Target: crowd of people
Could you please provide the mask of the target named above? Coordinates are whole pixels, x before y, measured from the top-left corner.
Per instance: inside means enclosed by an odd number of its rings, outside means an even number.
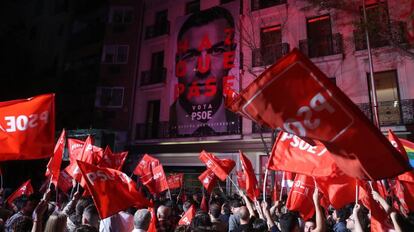
[[[68,202],[64,200],[63,194],[57,194],[49,189],[42,196],[38,193],[20,197],[10,204],[6,204],[1,208],[0,219],[1,231],[63,232],[104,231],[134,232],[149,231],[178,231],[205,232],[210,231],[227,232],[263,232],[267,231],[278,232],[321,232],[330,231],[339,232],[358,231],[379,231],[370,227],[370,212],[361,204],[352,203],[340,209],[325,208],[320,205],[320,194],[316,188],[312,196],[315,213],[312,218],[305,220],[301,218],[298,212],[290,211],[286,208],[286,195],[275,201],[268,199],[259,203],[259,200],[252,202],[243,191],[239,190],[237,194],[228,195],[218,189],[214,190],[211,194],[196,192],[189,194],[173,195],[167,198],[168,194],[157,196],[147,195],[154,201],[154,208],[150,209],[143,208],[141,209],[129,208],[105,219],[101,220],[91,196],[82,196],[78,190]],[[414,231],[414,224],[413,215],[400,213],[377,192],[372,190],[372,196],[388,215],[389,220],[381,223],[385,231]],[[190,224],[179,223],[181,219],[191,208],[195,209],[195,214],[190,217]]]

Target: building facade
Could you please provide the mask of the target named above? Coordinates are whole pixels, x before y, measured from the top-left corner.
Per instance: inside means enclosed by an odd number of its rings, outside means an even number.
[[[284,0],[235,0],[231,1],[209,0],[170,0],[146,0],[145,4],[144,23],[138,67],[138,80],[135,93],[130,138],[130,150],[136,160],[140,159],[141,155],[147,153],[159,158],[167,170],[201,173],[205,166],[197,158],[201,149],[211,152],[222,158],[231,158],[237,162],[236,169],[240,169],[238,154],[240,149],[249,156],[257,173],[263,172],[274,135],[270,129],[262,128],[246,118],[227,117],[215,120],[215,115],[220,113],[220,103],[215,102],[215,94],[225,95],[227,87],[241,91],[268,67],[296,46],[307,56],[363,111],[368,118],[372,119],[370,89],[368,78],[369,68],[368,55],[364,34],[358,25],[362,24],[361,5],[353,5],[353,11],[311,8],[306,1]],[[413,24],[405,17],[411,8],[410,1],[366,1],[370,31],[376,92],[378,99],[381,130],[385,131],[390,128],[402,137],[413,138],[414,92],[414,61],[410,44],[410,27],[406,24]],[[226,26],[220,29],[220,23],[214,28],[225,34],[222,38],[205,25],[212,22],[191,15],[198,14],[213,17],[226,14],[221,8],[233,15],[233,23],[226,17],[216,18]],[[221,56],[224,74],[213,65]],[[407,4],[405,8],[400,5]]]

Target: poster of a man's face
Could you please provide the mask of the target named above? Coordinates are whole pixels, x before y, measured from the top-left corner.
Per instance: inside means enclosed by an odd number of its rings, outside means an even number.
[[[175,100],[170,108],[170,116],[171,130],[173,134],[182,135],[195,135],[199,136],[208,135],[218,135],[236,133],[233,130],[238,127],[240,118],[231,112],[226,110],[224,106],[224,96],[229,89],[235,89],[238,80],[237,53],[237,45],[235,41],[235,25],[233,16],[227,9],[220,7],[214,7],[189,16],[183,22],[179,30],[174,44],[176,47],[174,68],[176,79],[174,86]]]

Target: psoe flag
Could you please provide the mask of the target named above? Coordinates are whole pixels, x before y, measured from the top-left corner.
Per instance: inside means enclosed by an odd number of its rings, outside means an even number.
[[[0,102],[0,161],[11,160],[25,160],[46,158],[53,155],[55,134],[55,115],[54,94],[45,94],[37,96],[31,98]]]
[[[394,177],[411,169],[397,151],[349,98],[327,78],[325,74],[297,49],[294,50],[278,61],[258,77],[237,96],[230,101],[226,101],[228,108],[260,124],[274,129],[280,128],[287,132],[309,140],[313,139],[322,142],[331,154],[336,163],[347,175],[361,179],[368,179],[375,180]],[[385,168],[384,163],[388,163]]]

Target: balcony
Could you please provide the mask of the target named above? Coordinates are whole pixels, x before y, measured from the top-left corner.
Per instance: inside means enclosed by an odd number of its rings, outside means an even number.
[[[164,83],[166,79],[166,68],[163,67],[162,69],[150,70],[141,72],[141,78],[140,85],[142,86],[156,84],[160,83]]]
[[[288,43],[282,43],[278,44],[255,49],[252,50],[252,66],[255,67],[270,65],[274,64],[277,60],[281,58],[285,55],[290,52],[290,47]]]
[[[378,102],[378,106],[380,125],[383,126],[397,125],[408,124],[414,124],[414,99],[404,99],[399,102],[397,101],[386,101]],[[372,111],[370,103],[362,103],[357,105],[365,115],[372,121]]]
[[[403,44],[407,42],[406,33],[405,34],[406,27],[405,22],[395,21],[390,23],[389,27],[389,31],[381,33],[380,32],[374,33],[370,33],[370,44],[371,48],[378,48],[390,45],[390,41],[396,44]],[[362,29],[358,29],[353,31],[354,36],[355,50],[358,51],[367,49],[367,46],[365,33]]]
[[[145,39],[149,39],[153,38],[166,34],[168,34],[170,29],[170,23],[171,22],[167,21],[166,22],[155,25],[147,26],[145,32]]]
[[[285,0],[251,0],[251,7],[252,11],[253,11],[270,7],[278,5],[287,3],[287,1]]]
[[[210,130],[207,134],[200,133],[196,135],[187,134],[183,135],[179,135],[175,132],[171,123],[167,121],[155,123],[140,123],[136,124],[136,131],[135,138],[136,140],[155,139],[181,138],[190,137],[197,137],[214,136],[237,135],[241,134],[241,120],[237,120],[232,126],[228,128],[227,132],[221,132],[223,133],[215,132],[212,133]]]
[[[326,37],[323,39],[314,40],[316,39],[310,39],[300,40],[299,43],[299,47],[302,53],[306,55],[310,58],[320,57],[332,55],[341,54],[343,53],[343,41],[342,34],[338,33]]]

